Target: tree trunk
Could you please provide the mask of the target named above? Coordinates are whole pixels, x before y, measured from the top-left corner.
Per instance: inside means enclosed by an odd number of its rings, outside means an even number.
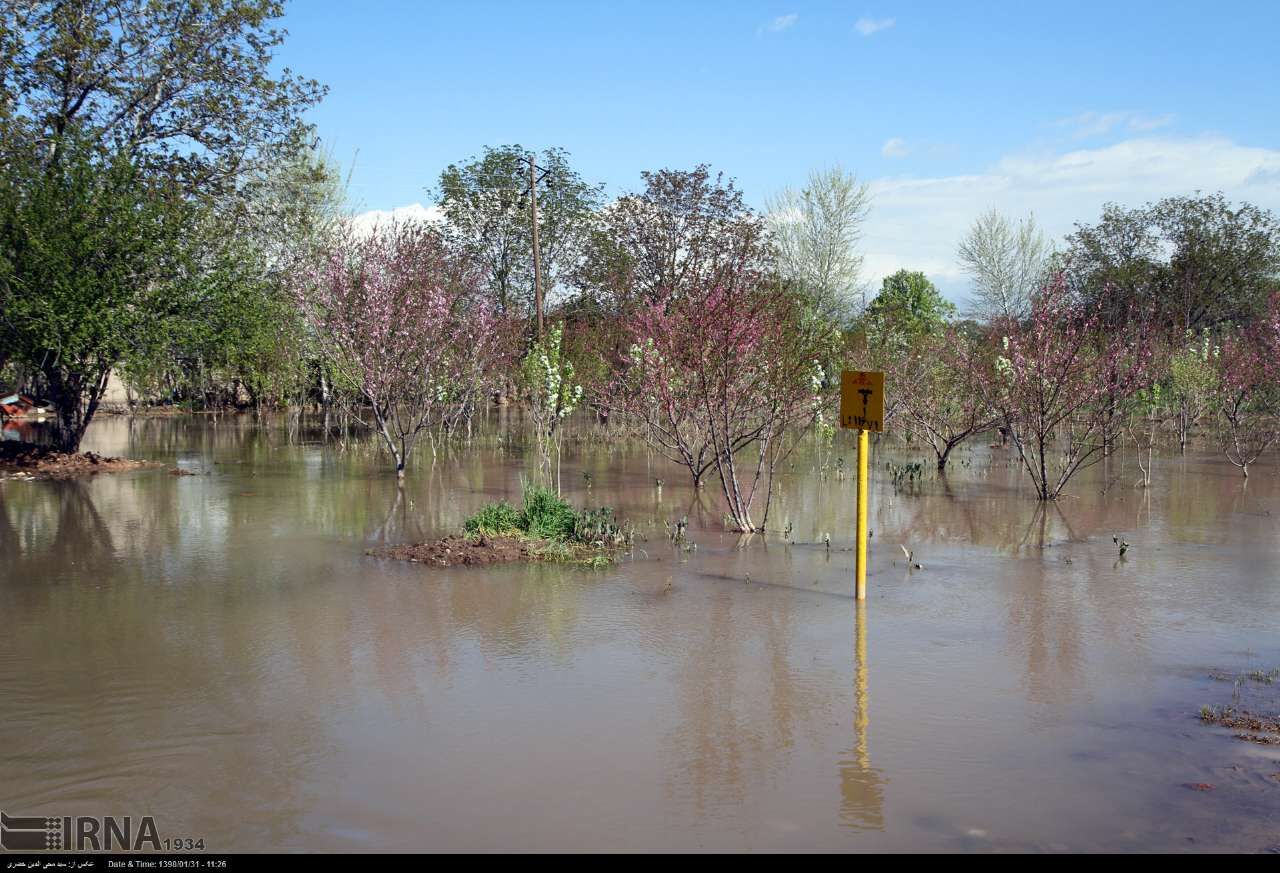
[[[57,413],[54,441],[58,451],[70,453],[78,452],[83,436],[96,410],[110,372],[110,368],[97,374],[86,404],[84,380],[81,375],[65,373],[61,367],[50,367],[44,371],[50,397]]]

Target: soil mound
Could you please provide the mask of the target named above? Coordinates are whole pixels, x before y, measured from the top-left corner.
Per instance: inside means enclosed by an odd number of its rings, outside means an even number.
[[[369,554],[374,556],[444,567],[465,566],[479,566],[535,559],[528,543],[511,537],[489,536],[480,535],[474,538],[459,536],[448,536],[436,542],[398,546],[379,550],[370,550]]]
[[[0,477],[51,479],[69,479],[98,474],[120,472],[154,466],[154,462],[140,461],[102,456],[92,452],[76,453],[59,452],[50,447],[15,441],[0,442]]]

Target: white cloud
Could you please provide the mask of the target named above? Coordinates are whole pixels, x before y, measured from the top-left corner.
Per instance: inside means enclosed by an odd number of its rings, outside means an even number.
[[[875,19],[863,16],[856,21],[854,28],[864,37],[868,37],[880,31],[888,29],[894,26],[895,22],[894,18]]]
[[[1080,139],[1109,134],[1114,130],[1126,130],[1132,133],[1144,133],[1167,126],[1173,122],[1174,118],[1173,114],[1155,115],[1132,111],[1116,111],[1103,113],[1088,112],[1055,121],[1054,126],[1071,130],[1073,138]]]
[[[365,234],[369,233],[380,224],[384,226],[394,222],[416,222],[443,223],[444,217],[442,210],[437,206],[426,207],[417,202],[390,210],[373,210],[358,214],[349,221],[356,233]]]
[[[779,32],[787,30],[796,24],[800,16],[795,13],[780,16],[774,19],[762,29],[772,32]]]
[[[895,137],[887,140],[882,147],[881,154],[886,157],[893,158],[898,158],[905,157],[909,152],[908,148],[904,139]]]
[[[1192,138],[1135,138],[1104,147],[1007,155],[985,170],[974,174],[938,177],[890,177],[872,181],[873,204],[864,238],[867,276],[877,287],[881,278],[901,268],[924,270],[955,300],[969,291],[954,253],[959,239],[980,212],[992,207],[1016,217],[1033,213],[1046,231],[1060,241],[1079,222],[1094,222],[1107,201],[1135,207],[1163,197],[1221,190],[1230,200],[1246,200],[1268,209],[1280,210],[1280,150],[1243,146],[1217,135]]]

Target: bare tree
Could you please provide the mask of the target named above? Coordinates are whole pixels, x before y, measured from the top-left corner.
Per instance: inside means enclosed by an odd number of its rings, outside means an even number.
[[[786,188],[768,202],[768,219],[780,271],[785,278],[795,281],[814,302],[823,316],[846,323],[861,311],[858,295],[863,257],[856,251],[871,204],[868,186],[838,166],[811,171],[807,186],[800,190]]]
[[[1024,319],[1030,312],[1032,296],[1044,283],[1053,249],[1050,241],[1037,225],[1033,215],[1016,223],[992,208],[977,218],[959,247],[958,254],[963,268],[973,281],[973,296],[967,315],[986,322],[1004,318]]]

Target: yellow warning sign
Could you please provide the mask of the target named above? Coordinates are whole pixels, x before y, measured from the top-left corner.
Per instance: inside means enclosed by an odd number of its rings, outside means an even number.
[[[841,427],[878,432],[883,432],[884,402],[884,373],[877,371],[843,371],[841,375],[841,392],[840,421]]]

